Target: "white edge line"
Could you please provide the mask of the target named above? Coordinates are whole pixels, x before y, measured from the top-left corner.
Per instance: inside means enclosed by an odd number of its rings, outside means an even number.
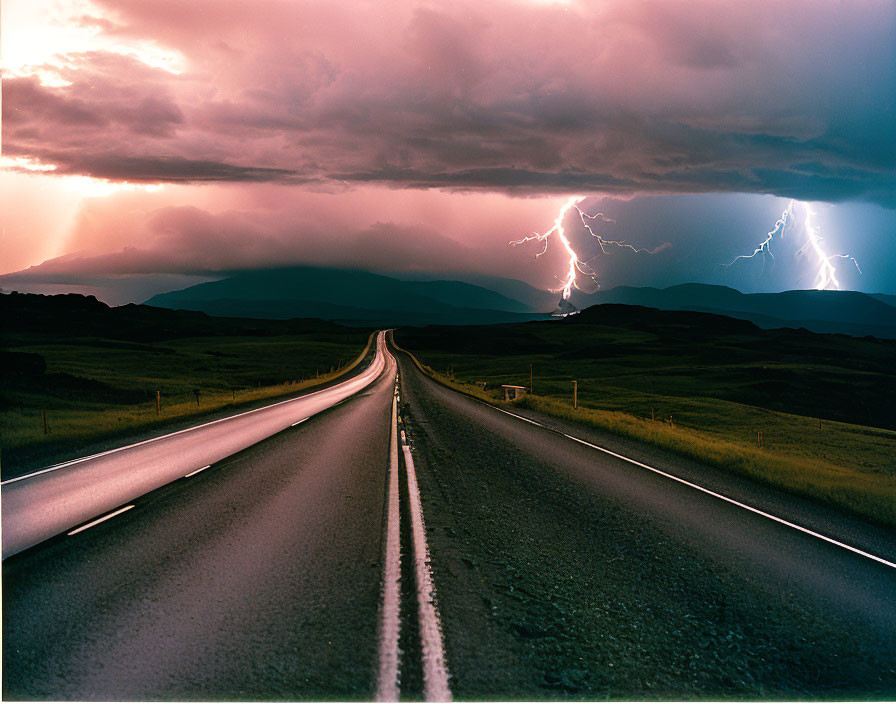
[[[572,440],[663,476],[744,509],[816,538],[887,566],[896,569],[896,564],[887,560],[844,543],[746,504],[676,476],[583,440],[568,434],[561,433],[566,437]]]
[[[68,536],[71,536],[95,526],[116,516],[126,511],[135,507],[134,505],[129,505],[96,519],[67,533]]]
[[[434,603],[435,588],[433,584],[429,566],[429,555],[418,487],[410,448],[405,444],[403,450],[407,475],[411,518],[413,549],[417,590],[418,613],[421,647],[421,661],[423,673],[425,700],[431,702],[446,702],[452,699],[448,681],[449,676],[446,664],[439,615]]]
[[[191,472],[185,475],[184,474],[184,478],[187,478],[195,475],[211,467],[211,465],[207,465],[203,467],[202,467]]]
[[[547,427],[541,423],[525,417],[520,415],[518,415],[500,408],[487,403],[483,402],[484,404],[501,412],[540,427]]]
[[[0,486],[2,486],[34,477],[49,472],[58,470],[75,464],[154,442],[243,416],[258,412],[284,404],[306,399],[315,395],[331,391],[342,384],[349,383],[356,380],[357,376],[330,387],[243,412],[163,435],[151,438],[146,440],[57,464],[41,470],[0,482]]]
[[[389,488],[388,493],[386,543],[381,610],[378,679],[375,700],[381,702],[398,702],[400,697],[400,653],[399,649],[400,627],[400,550],[398,470],[397,411],[397,399],[393,396],[390,436]]]
[[[663,476],[761,516],[866,558],[877,562],[891,568],[896,569],[896,563],[867,552],[771,514],[666,472],[563,432],[554,429],[517,414],[505,410],[481,400],[477,399],[482,404],[501,412],[560,434],[574,441],[610,455]]]
[[[310,416],[309,416],[293,423],[292,423],[290,427],[294,427],[308,420],[309,420]]]
[[[607,449],[554,429],[523,416],[510,412],[475,397],[469,397],[488,407],[545,429],[549,431],[558,433],[572,440],[688,486],[749,511],[816,538],[896,570],[896,563],[890,561],[819,533],[728,497],[663,471]]]

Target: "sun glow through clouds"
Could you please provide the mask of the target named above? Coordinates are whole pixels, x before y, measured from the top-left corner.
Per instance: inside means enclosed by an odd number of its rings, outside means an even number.
[[[185,61],[181,54],[150,40],[124,40],[110,35],[104,28],[114,25],[114,19],[88,0],[59,0],[54,3],[29,2],[25,0],[7,0],[2,5],[2,50],[0,54],[0,65],[4,74],[21,77],[36,76],[44,86],[63,87],[71,84],[61,73],[70,63],[69,56],[89,52],[107,52],[131,57],[149,66],[178,76],[185,69]]]

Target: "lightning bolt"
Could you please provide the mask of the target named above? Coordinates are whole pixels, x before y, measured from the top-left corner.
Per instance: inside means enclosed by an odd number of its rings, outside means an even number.
[[[806,214],[804,222],[804,228],[807,238],[806,242],[796,254],[805,253],[810,248],[820,263],[814,287],[819,290],[831,288],[841,291],[841,286],[836,276],[836,269],[832,261],[837,258],[851,260],[861,275],[862,271],[856,259],[848,254],[827,255],[822,246],[823,239],[820,235],[819,228],[813,222],[814,213],[807,203],[805,206]]]
[[[573,288],[582,290],[577,284],[578,273],[588,277],[597,284],[597,274],[590,265],[591,260],[583,262],[573,248],[567,236],[563,222],[570,210],[575,210],[584,229],[597,240],[602,254],[606,254],[608,245],[629,249],[635,252],[654,253],[660,249],[650,250],[635,247],[621,240],[608,240],[593,231],[587,220],[593,221],[597,219],[607,222],[616,222],[600,213],[590,215],[579,208],[579,204],[584,200],[585,196],[575,196],[568,199],[559,212],[552,227],[544,233],[537,233],[509,243],[515,247],[530,241],[545,242],[542,251],[537,254],[536,258],[544,254],[547,250],[549,240],[553,235],[559,239],[568,256],[568,265],[565,276],[561,281],[561,286],[551,290],[562,293],[562,301],[569,300]]]
[[[773,230],[769,231],[765,240],[749,255],[739,255],[729,263],[722,266],[728,267],[732,266],[740,260],[753,258],[763,253],[763,271],[764,273],[765,258],[770,257],[772,261],[772,268],[776,260],[771,251],[771,244],[775,234],[783,238],[785,228],[794,219],[793,208],[795,201],[791,200],[779,219],[776,222]]]
[[[815,214],[808,203],[801,203],[806,214],[801,225],[805,236],[805,243],[797,250],[796,255],[807,255],[810,251],[818,261],[818,270],[813,288],[820,290],[831,289],[841,290],[841,285],[836,275],[836,270],[833,259],[847,259],[855,265],[861,275],[862,271],[857,260],[848,254],[827,255],[822,245],[823,239],[820,234],[820,229],[813,220]],[[775,236],[783,238],[785,230],[796,220],[795,207],[798,201],[790,200],[787,207],[765,239],[751,254],[738,256],[729,263],[721,265],[728,268],[741,260],[751,259],[763,255],[763,273],[766,258],[771,258],[773,268],[775,260],[771,250],[771,245]]]

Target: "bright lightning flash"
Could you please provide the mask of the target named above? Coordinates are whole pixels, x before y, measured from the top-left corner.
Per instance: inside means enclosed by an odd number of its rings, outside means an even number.
[[[569,211],[575,209],[583,226],[592,237],[596,238],[603,254],[607,253],[606,246],[611,245],[630,249],[635,252],[654,253],[650,250],[640,249],[622,241],[608,240],[593,231],[586,219],[591,220],[600,219],[612,222],[601,213],[590,215],[582,211],[578,206],[586,197],[580,196],[575,196],[568,199],[559,212],[552,227],[544,233],[538,233],[509,243],[514,246],[520,245],[526,242],[536,240],[544,243],[543,250],[535,257],[539,257],[547,251],[549,237],[556,235],[560,240],[568,256],[568,268],[559,288],[553,290],[558,292],[562,291],[562,300],[569,300],[573,288],[581,290],[577,283],[577,276],[581,273],[590,278],[597,284],[596,272],[589,266],[590,262],[581,261],[572,246],[566,234],[563,222]]]
[[[814,213],[808,203],[801,203],[805,212],[802,228],[805,234],[805,242],[796,254],[807,254],[810,250],[819,263],[814,288],[819,290],[832,289],[841,290],[841,285],[837,277],[833,259],[847,259],[855,265],[858,271],[862,273],[857,260],[848,254],[827,255],[822,245],[823,241],[818,226],[813,223]],[[763,270],[765,258],[770,258],[774,267],[775,259],[771,251],[771,245],[775,235],[782,239],[787,228],[792,225],[795,219],[795,207],[797,201],[791,200],[772,230],[768,232],[765,240],[749,255],[740,255],[723,267],[730,267],[740,260],[751,259],[763,255]]]
[[[841,286],[836,276],[836,271],[832,259],[847,259],[853,262],[860,274],[862,273],[860,266],[855,258],[847,254],[828,255],[822,248],[823,239],[819,233],[819,228],[813,222],[814,213],[807,203],[804,225],[807,240],[798,253],[803,253],[810,248],[820,262],[814,288],[821,290],[832,288],[840,291]]]

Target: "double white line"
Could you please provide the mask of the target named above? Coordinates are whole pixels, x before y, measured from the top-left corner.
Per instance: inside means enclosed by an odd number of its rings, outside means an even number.
[[[424,697],[428,702],[443,702],[451,700],[439,615],[434,602],[435,591],[429,566],[429,556],[422,510],[413,459],[404,431],[402,431],[402,446],[407,476],[413,551]],[[400,540],[398,436],[398,375],[393,397],[390,449],[389,487],[383,595],[380,630],[380,657],[376,700],[398,702],[400,695]]]

